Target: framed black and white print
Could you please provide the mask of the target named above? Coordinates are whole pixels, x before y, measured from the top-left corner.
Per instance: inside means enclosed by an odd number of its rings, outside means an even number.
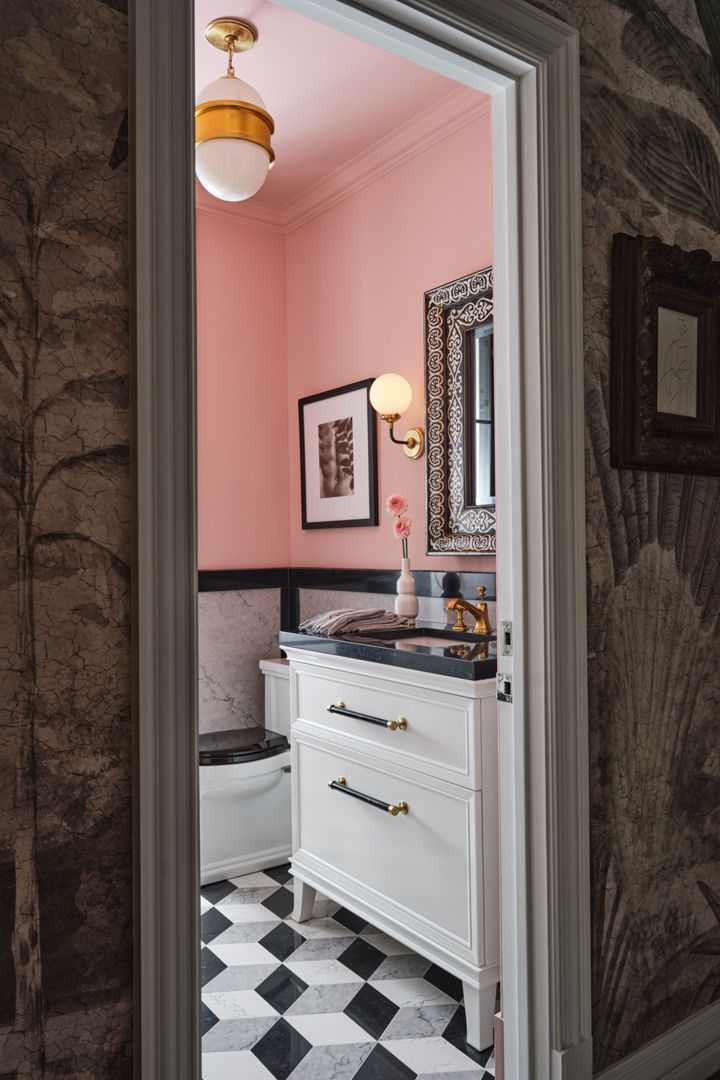
[[[612,352],[610,396],[611,463],[614,467],[720,475],[720,362],[717,354],[720,341],[720,265],[704,250],[684,251],[678,246],[665,245],[658,238],[617,234],[613,237]]]
[[[369,389],[374,379],[365,380],[299,399],[300,456],[303,529],[341,527],[373,526],[378,524],[376,415],[370,404]]]

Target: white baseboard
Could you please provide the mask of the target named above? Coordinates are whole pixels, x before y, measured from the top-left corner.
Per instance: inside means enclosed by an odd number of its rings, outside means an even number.
[[[291,853],[291,846],[287,844],[242,856],[236,856],[231,859],[202,865],[200,873],[201,885],[204,885],[252,873],[277,866],[289,860]]]
[[[720,1001],[699,1012],[631,1055],[599,1074],[596,1080],[704,1080],[720,1068]]]

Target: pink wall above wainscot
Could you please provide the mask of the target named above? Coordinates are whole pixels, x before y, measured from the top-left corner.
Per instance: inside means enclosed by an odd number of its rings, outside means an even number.
[[[385,497],[396,491],[408,497],[413,528],[408,547],[413,568],[494,569],[494,557],[425,556],[425,460],[413,461],[390,442],[386,426],[378,419],[380,522],[378,527],[302,530],[297,399],[393,370],[405,376],[413,387],[413,402],[396,430],[400,438],[409,426],[424,426],[423,364],[424,358],[423,292],[492,264],[492,173],[490,108],[485,108],[476,120],[353,194],[287,236],[288,402],[290,438],[290,564],[296,566],[366,568],[391,568],[400,564],[400,543],[392,536],[389,517],[383,512]]]
[[[287,358],[285,237],[204,213],[197,216],[198,462],[199,569],[259,568],[289,565],[289,522],[287,400]]]

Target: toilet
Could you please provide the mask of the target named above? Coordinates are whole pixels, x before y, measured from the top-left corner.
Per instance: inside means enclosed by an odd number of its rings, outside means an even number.
[[[286,862],[291,852],[290,763],[289,733],[290,725],[289,666],[287,660],[260,660],[265,692],[264,726],[206,733],[200,736],[200,848],[202,885],[258,871]]]

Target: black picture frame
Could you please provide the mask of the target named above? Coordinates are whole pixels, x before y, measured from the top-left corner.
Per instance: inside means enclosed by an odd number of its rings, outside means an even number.
[[[370,403],[369,389],[374,379],[370,378],[299,399],[300,461],[302,516],[302,529],[365,527],[378,525],[377,429],[376,414]]]
[[[612,327],[610,405],[610,460],[613,467],[712,475],[720,475],[720,365],[718,361],[720,298],[720,265],[704,250],[685,251],[676,245],[667,245],[654,238],[617,233],[613,236]]]

